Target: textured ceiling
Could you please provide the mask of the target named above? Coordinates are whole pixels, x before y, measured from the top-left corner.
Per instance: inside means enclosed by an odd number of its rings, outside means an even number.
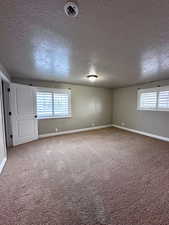
[[[18,77],[26,79],[36,79],[85,84],[91,84],[85,77],[87,74],[94,73],[98,74],[99,78],[94,85],[109,87],[114,87],[165,79],[169,78],[169,1],[167,0],[99,0],[78,0],[80,15],[75,18],[67,17],[63,10],[65,1],[61,0],[6,0],[0,2],[0,61],[7,69],[12,77]]]

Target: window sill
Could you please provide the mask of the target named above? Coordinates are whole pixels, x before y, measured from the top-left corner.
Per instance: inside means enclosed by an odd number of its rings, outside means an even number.
[[[137,108],[137,111],[157,111],[157,109],[145,108]]]
[[[58,117],[42,117],[36,118],[39,120],[52,119],[68,119],[73,117],[71,116],[62,116]]]
[[[169,109],[147,109],[141,108],[137,108],[137,111],[150,111],[163,112],[169,112]]]

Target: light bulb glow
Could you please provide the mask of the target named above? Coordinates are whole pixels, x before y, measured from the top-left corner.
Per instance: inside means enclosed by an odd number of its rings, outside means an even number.
[[[88,81],[95,82],[98,77],[97,75],[89,75],[86,77],[90,80]]]

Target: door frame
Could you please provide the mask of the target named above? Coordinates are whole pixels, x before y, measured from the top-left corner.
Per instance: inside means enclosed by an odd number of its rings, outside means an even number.
[[[9,113],[11,112],[10,103],[10,83],[5,80],[2,80],[2,86],[3,102],[4,118],[5,129],[6,145],[7,149],[13,146],[12,133],[12,128],[11,117]]]
[[[0,173],[1,173],[3,168],[5,165],[7,158],[7,152],[6,141],[5,132],[4,113],[3,103],[3,99],[2,84],[2,79],[3,81],[1,74],[0,75],[0,104],[1,108],[0,106],[1,112],[0,112],[2,115],[2,134],[4,149],[3,147],[4,156],[0,164]]]

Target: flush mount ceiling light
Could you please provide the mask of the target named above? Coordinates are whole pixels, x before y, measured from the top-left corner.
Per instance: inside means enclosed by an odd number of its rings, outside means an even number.
[[[75,17],[79,14],[79,10],[78,5],[74,2],[69,1],[69,2],[66,3],[64,7],[64,10],[67,16],[70,16]]]
[[[90,80],[89,81],[93,82],[99,77],[96,75],[89,75],[86,77]]]

